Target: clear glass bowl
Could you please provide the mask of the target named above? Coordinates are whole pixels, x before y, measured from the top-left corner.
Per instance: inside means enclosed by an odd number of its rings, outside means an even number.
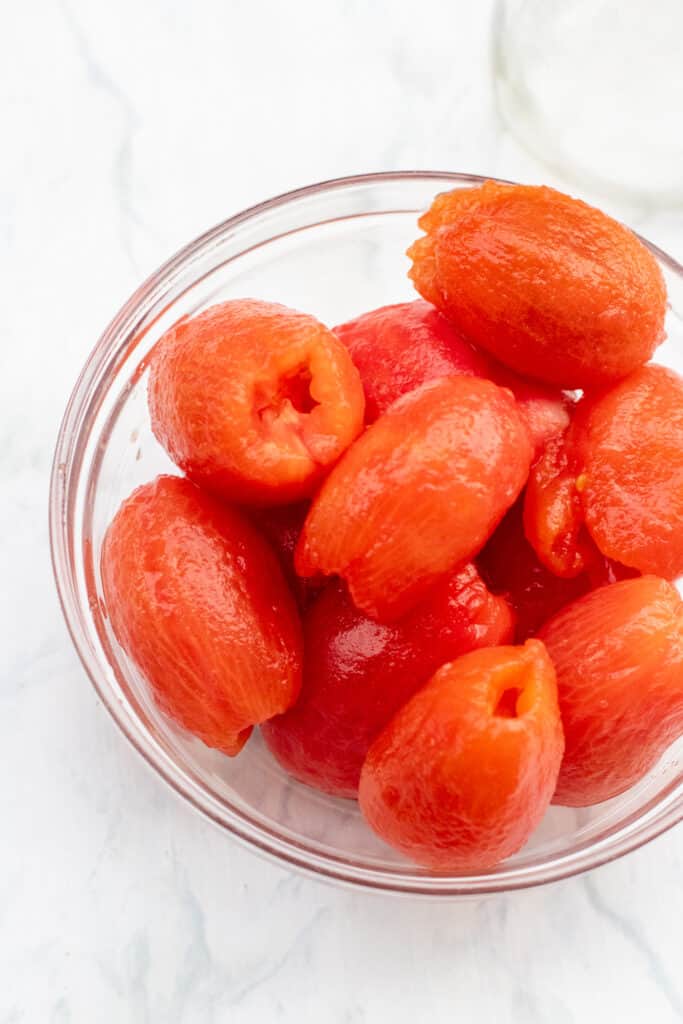
[[[327,797],[289,779],[274,761],[256,733],[236,760],[211,751],[170,723],[152,702],[143,678],[115,642],[109,627],[98,566],[103,533],[121,501],[139,484],[174,468],[151,434],[146,401],[146,358],[157,339],[172,323],[221,300],[248,295],[278,301],[314,314],[330,326],[375,306],[414,298],[407,276],[406,248],[416,235],[416,217],[439,191],[476,185],[483,179],[457,174],[409,172],[360,176],[314,185],[266,202],[226,221],[183,249],[138,289],[108,327],[87,360],[68,405],[57,444],[50,497],[51,537],[56,581],[72,638],[98,695],[131,743],[174,789],[221,828],[262,852],[319,876],[374,889],[452,897],[506,891],[555,880],[601,864],[646,842],[683,818],[682,743],[672,749],[639,785],[620,797],[588,810],[552,808],[525,848],[494,870],[470,876],[434,875],[408,863],[378,840],[364,824],[354,802]],[[669,339],[657,358],[681,368],[683,349],[683,268],[651,245],[667,279],[671,304],[668,320]]]

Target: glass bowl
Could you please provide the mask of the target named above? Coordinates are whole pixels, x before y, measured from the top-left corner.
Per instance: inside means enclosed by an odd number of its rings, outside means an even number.
[[[357,176],[314,185],[268,201],[227,220],[184,248],[137,290],[108,327],[87,360],[68,404],[57,444],[50,495],[50,524],[55,577],[71,636],[98,695],[130,742],[177,793],[228,833],[281,861],[322,877],[373,889],[448,897],[508,891],[559,879],[604,863],[646,842],[683,818],[682,743],[670,751],[639,785],[618,798],[586,810],[552,808],[525,848],[493,870],[473,876],[436,875],[412,865],[388,848],[364,825],[355,802],[327,797],[288,778],[275,762],[256,733],[240,756],[230,760],[175,727],[153,703],[143,678],[116,643],[109,628],[99,569],[102,535],[121,501],[137,486],[161,472],[176,471],[151,433],[146,401],[146,358],[158,338],[175,321],[228,298],[251,296],[280,302],[314,314],[330,326],[370,308],[415,297],[407,277],[406,248],[417,234],[416,219],[439,191],[479,184],[479,177],[431,172],[409,172]],[[683,267],[650,245],[666,276],[671,304],[668,319],[669,340],[658,352],[658,360],[681,367],[683,350]]]

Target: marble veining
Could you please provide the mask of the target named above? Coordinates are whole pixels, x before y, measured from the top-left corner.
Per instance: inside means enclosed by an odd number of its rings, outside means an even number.
[[[57,425],[76,375],[98,334],[137,283],[186,240],[252,202],[311,181],[363,170],[428,166],[564,184],[515,143],[498,115],[490,65],[491,2],[456,5],[426,0],[418,7],[403,0],[302,0],[298,3],[161,0],[107,4],[99,0],[30,1],[6,6],[0,38],[0,115],[4,145],[0,169],[0,263],[3,301],[0,322],[0,623],[0,742],[3,770],[0,788],[0,1024],[229,1024],[476,1021],[480,1024],[579,1024],[603,1020],[683,1022],[681,829],[586,877],[515,895],[454,905],[385,897],[324,885],[263,860],[199,818],[159,781],[116,731],[85,677],[62,622],[51,578],[46,521],[47,482]],[[680,259],[683,255],[682,210],[626,206],[611,198],[605,205]]]

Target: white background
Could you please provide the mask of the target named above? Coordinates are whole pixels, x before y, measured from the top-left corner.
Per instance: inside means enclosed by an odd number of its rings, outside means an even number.
[[[0,697],[0,1024],[284,1022],[528,1024],[620,1020],[672,1024],[683,1019],[681,830],[594,874],[540,890],[481,902],[442,905],[334,889],[289,873],[234,844],[181,803],[133,754],[99,705],[69,643],[58,609],[49,565],[46,520],[48,470],[59,418],[78,371],[103,327],[136,284],[182,243],[240,208],[292,187],[345,173],[414,167],[469,171],[537,181],[557,179],[513,142],[497,113],[491,86],[489,2],[271,0],[116,0],[0,0]],[[607,196],[605,203],[680,259],[683,255],[683,214],[679,210],[622,209]]]

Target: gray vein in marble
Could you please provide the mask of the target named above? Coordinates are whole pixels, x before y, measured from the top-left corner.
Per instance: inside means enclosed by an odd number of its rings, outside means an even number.
[[[61,7],[65,22],[72,36],[79,57],[85,68],[87,76],[94,87],[109,96],[116,103],[121,115],[122,133],[112,172],[112,183],[120,214],[120,236],[123,249],[134,271],[139,272],[133,249],[133,229],[146,227],[133,206],[131,181],[132,173],[133,139],[138,120],[133,103],[98,60],[82,28],[68,4],[62,0]]]
[[[53,1006],[50,1017],[50,1024],[71,1024],[72,1017],[68,1002],[65,997],[61,997]]]
[[[108,963],[100,959],[96,961],[103,977],[118,996],[130,1009],[136,1024],[151,1024],[152,1019],[150,1013],[148,983],[151,960],[148,935],[144,929],[139,929],[132,936],[123,949],[123,966],[121,975]],[[69,1021],[68,1016],[63,1022]],[[62,1020],[58,1018],[60,1024]]]
[[[150,964],[150,957],[149,938],[145,931],[140,930],[132,938],[126,948],[126,956],[128,964],[128,998],[129,1004],[136,1012],[136,1020],[143,1024],[148,1024],[151,1020],[149,1006],[148,983]]]
[[[60,639],[59,630],[55,629],[44,638],[33,655],[23,650],[7,666],[3,666],[3,678],[0,690],[0,702],[15,699],[33,687],[47,684],[50,678],[59,672],[62,666],[70,663],[72,659],[69,651],[59,652]],[[45,667],[47,661],[50,672],[40,671]]]
[[[242,1005],[253,991],[270,981],[284,969],[294,954],[298,952],[300,947],[305,948],[320,921],[331,914],[331,908],[327,906],[321,906],[312,917],[295,935],[284,953],[259,974],[244,985],[228,1000],[228,1006],[235,1007]]]
[[[302,887],[309,881],[302,875],[296,874],[292,872],[284,875],[277,883],[273,894],[277,897],[284,895],[290,896],[298,896]]]
[[[678,1019],[683,1021],[683,1000],[674,983],[663,968],[660,960],[642,933],[627,917],[610,907],[599,890],[596,879],[591,875],[584,875],[582,881],[589,903],[598,914],[611,925],[616,932],[642,957],[653,980]]]
[[[88,877],[88,884],[92,885],[98,874],[106,858],[107,854],[111,852],[112,842],[119,831],[123,816],[123,809],[119,804],[110,816],[108,822],[105,834],[98,851],[94,858],[93,865]]]
[[[356,1003],[345,1011],[343,1019],[343,1024],[363,1024],[366,1020],[366,1015],[365,1010],[361,1004]]]
[[[574,1019],[573,1015],[569,1009],[561,1003],[557,1003],[553,1007],[552,1017],[549,1017],[547,1006],[541,1006],[532,990],[518,985],[511,996],[510,1004],[513,1021],[522,1021],[526,1024],[547,1024],[550,1018],[554,1024],[571,1024]]]
[[[217,979],[220,990],[230,984],[230,974],[215,963],[207,941],[205,915],[203,908],[189,881],[186,871],[180,868],[174,848],[171,853],[174,873],[177,879],[177,891],[189,918],[189,933],[181,966],[176,975],[171,1005],[174,1011],[174,1019],[179,1021],[183,1019],[186,1007],[190,1001],[197,998],[198,982],[203,978],[209,978],[215,983]]]
[[[330,907],[321,907],[299,931],[295,934],[284,953],[239,987],[235,986],[236,978],[228,968],[216,961],[207,941],[204,909],[189,881],[187,873],[180,865],[173,850],[171,855],[177,880],[176,889],[187,913],[189,933],[182,964],[176,976],[175,985],[170,1004],[173,1008],[174,1020],[184,1020],[189,1007],[197,1008],[197,1002],[201,997],[202,981],[209,989],[203,993],[205,998],[211,1002],[204,1005],[208,1015],[207,1020],[213,1020],[218,1005],[233,1007],[241,1006],[256,989],[269,981],[285,968],[293,955],[303,950],[306,955],[306,946],[320,920],[330,912]],[[283,891],[281,881],[276,887],[276,891]]]

